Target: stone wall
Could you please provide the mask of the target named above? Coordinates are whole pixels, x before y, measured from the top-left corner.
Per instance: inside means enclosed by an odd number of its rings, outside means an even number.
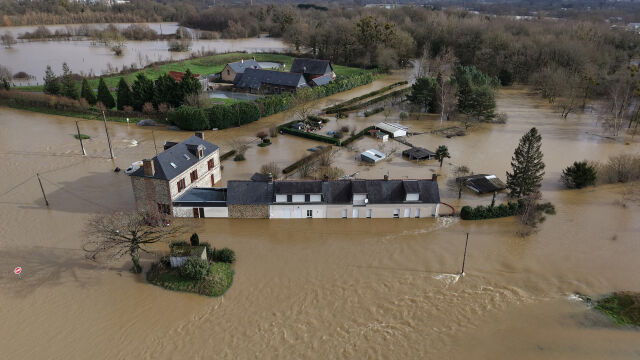
[[[134,176],[130,176],[137,209],[139,210],[158,211],[158,203],[167,204],[171,209],[172,201],[169,190],[169,183],[163,180],[148,178]]]
[[[260,218],[265,219],[269,218],[269,205],[228,205],[228,212],[229,218]]]

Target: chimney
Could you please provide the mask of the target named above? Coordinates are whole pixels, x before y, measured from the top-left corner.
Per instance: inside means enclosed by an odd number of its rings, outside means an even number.
[[[197,131],[196,133],[195,131],[195,136],[196,136],[204,140],[204,133],[201,131]]]
[[[144,175],[146,176],[150,176],[150,177],[154,176],[155,172],[154,163],[152,159],[144,159],[143,161],[143,165]]]
[[[389,177],[386,173],[383,178],[384,178],[384,181],[388,181],[389,179]]]
[[[434,182],[437,182],[437,179],[438,175],[434,173],[433,175],[432,173],[432,179],[430,179]]]

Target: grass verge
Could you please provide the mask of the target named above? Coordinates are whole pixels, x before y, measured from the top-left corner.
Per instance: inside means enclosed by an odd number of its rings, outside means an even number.
[[[203,280],[196,280],[186,279],[180,275],[178,268],[165,267],[159,264],[153,264],[147,275],[147,280],[151,283],[169,290],[186,292],[190,292],[202,295],[216,297],[223,295],[229,289],[232,284],[234,272],[230,264],[219,262],[211,262],[209,274]]]

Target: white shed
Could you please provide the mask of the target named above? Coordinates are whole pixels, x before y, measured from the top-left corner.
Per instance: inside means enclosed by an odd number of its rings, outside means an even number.
[[[186,245],[184,246],[175,246],[171,249],[170,258],[171,268],[182,267],[187,259],[192,257],[207,260],[206,246],[190,246]]]
[[[393,123],[381,122],[376,125],[377,128],[385,132],[389,133],[393,137],[399,137],[406,136],[409,128],[405,126],[401,125],[397,123]]]
[[[374,149],[370,149],[361,153],[361,160],[367,162],[372,163],[376,163],[386,158],[386,155],[383,153]]]

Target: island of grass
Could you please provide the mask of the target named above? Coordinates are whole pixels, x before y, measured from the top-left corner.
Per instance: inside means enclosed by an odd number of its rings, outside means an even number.
[[[178,268],[173,268],[165,266],[159,263],[154,264],[151,269],[147,274],[147,280],[151,283],[169,290],[195,293],[206,296],[217,297],[223,295],[231,286],[233,279],[234,271],[229,263],[219,262],[209,262],[209,267],[208,274],[201,279],[192,279],[184,277]]]
[[[620,292],[616,292],[598,301],[595,308],[608,316],[618,324],[628,326],[640,326],[640,293],[627,291]]]

